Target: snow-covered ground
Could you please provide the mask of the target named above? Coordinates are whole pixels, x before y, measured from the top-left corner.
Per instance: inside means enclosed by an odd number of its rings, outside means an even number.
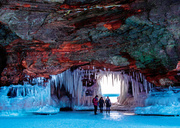
[[[145,116],[135,115],[132,113],[124,113],[116,111],[111,111],[111,113],[110,114],[102,113],[98,113],[98,115],[94,115],[93,111],[72,111],[70,112],[60,112],[54,115],[32,115],[34,114],[21,115],[15,116],[17,115],[5,116],[0,116],[0,127],[3,128],[179,128],[180,126],[180,117],[178,116]]]

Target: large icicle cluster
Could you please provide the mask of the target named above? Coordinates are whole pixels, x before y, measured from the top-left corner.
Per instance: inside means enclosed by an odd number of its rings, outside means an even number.
[[[143,92],[148,93],[152,86],[152,84],[148,82],[145,78],[141,73],[136,71],[127,73],[125,71],[113,72],[108,69],[107,71],[105,67],[103,70],[92,67],[85,70],[81,67],[73,70],[69,69],[57,75],[51,75],[50,81],[42,77],[35,78],[31,78],[28,76],[26,76],[27,80],[25,81],[23,85],[12,85],[8,87],[0,87],[0,110],[30,110],[34,109],[41,108],[41,110],[45,110],[45,106],[47,111],[47,105],[53,107],[60,107],[58,108],[69,107],[92,106],[92,100],[95,95],[103,96],[103,94],[116,93],[120,104],[124,102],[128,98],[129,94],[134,100],[138,100],[139,94]],[[115,92],[107,92],[112,88],[114,88]],[[109,89],[108,91],[103,89],[106,85]]]
[[[46,78],[40,77],[33,79],[33,83],[36,85],[32,85],[27,81],[24,82],[24,85],[11,85],[8,87],[1,87],[0,90],[0,111],[3,112],[9,113],[16,112],[22,112],[39,111],[40,108],[46,107],[50,105],[52,105],[51,102],[50,89],[50,85],[49,81],[44,82],[44,79]],[[59,111],[58,109],[57,111]]]
[[[128,92],[130,87],[131,89],[131,93],[132,97],[136,100],[138,96],[141,92],[145,92],[147,94],[152,87],[153,85],[147,81],[143,75],[139,72],[133,72],[128,74],[124,71],[116,72],[111,71],[104,68],[104,70],[97,69],[93,67],[93,69],[84,70],[81,68],[75,69],[77,70],[71,71],[70,69],[60,74],[56,75],[52,75],[51,83],[51,87],[55,85],[55,88],[62,88],[62,86],[64,86],[66,90],[70,95],[71,93],[73,105],[82,106],[88,106],[92,105],[91,100],[92,102],[92,98],[96,95],[103,96],[103,86],[109,86],[109,88],[119,87],[119,91],[118,102],[121,103],[127,98],[129,92]],[[86,80],[86,83],[83,83],[83,79],[87,78],[89,82],[90,81],[95,81],[95,83],[91,86],[87,86],[89,85]],[[93,91],[91,95],[86,95],[86,92],[89,90]],[[113,84],[108,84],[106,83],[110,82]]]
[[[118,102],[121,103],[126,99],[128,94],[129,88],[133,89],[132,90],[132,95],[134,98],[136,100],[138,96],[141,92],[146,92],[148,95],[149,89],[150,91],[153,85],[146,80],[144,76],[139,72],[132,72],[132,74],[127,74],[123,71],[119,72],[107,71],[100,71],[98,75],[100,79],[101,78],[102,78],[99,82],[99,84],[103,84],[100,86],[106,85],[107,82],[108,84],[110,80],[113,83],[106,86],[113,86],[110,88],[113,88],[115,86],[119,86],[119,93]],[[110,76],[112,77],[109,77]]]
[[[91,75],[96,75],[95,70],[84,70],[80,68],[73,71],[70,70],[70,69],[60,74],[56,75],[52,75],[51,82],[51,86],[55,86],[57,88],[62,88],[62,86],[64,86],[66,90],[72,97],[72,101],[73,105],[82,106],[88,106],[92,105],[91,101],[95,94],[97,94],[99,91],[97,87],[96,89],[96,85],[92,85],[91,87],[87,87],[87,83],[88,84],[86,81],[86,85],[83,86],[83,84],[82,80],[83,80],[85,76],[89,79],[91,78]],[[87,96],[86,93],[88,90],[93,91],[92,94]]]

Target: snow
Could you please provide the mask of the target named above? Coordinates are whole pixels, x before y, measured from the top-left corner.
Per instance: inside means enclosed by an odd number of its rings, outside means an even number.
[[[0,116],[0,120],[1,128],[12,128],[10,127],[17,128],[99,128],[150,128],[179,128],[180,126],[180,121],[179,123],[180,117],[178,116],[145,116],[133,115],[133,113],[122,113],[117,111],[113,111],[112,110],[110,114],[102,113],[98,113],[98,115],[94,115],[93,111],[75,111],[71,112],[59,112],[58,114],[52,115],[34,115],[30,114],[18,116],[7,116],[9,117]]]
[[[51,114],[58,113],[59,112],[59,108],[52,107],[52,106],[47,105],[42,107],[41,107],[36,111],[34,112],[41,114],[42,113],[47,114]]]

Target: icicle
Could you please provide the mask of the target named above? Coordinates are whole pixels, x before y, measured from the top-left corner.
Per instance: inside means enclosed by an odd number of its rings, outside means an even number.
[[[91,74],[89,69],[88,76],[89,81],[90,80],[90,76]]]
[[[110,69],[108,67],[108,72],[110,72]]]
[[[25,95],[25,87],[23,87],[23,98]]]
[[[132,78],[131,77],[132,89],[132,93],[134,97],[135,94],[134,83]]]
[[[148,93],[148,89],[147,91],[148,87],[147,89],[147,82],[145,78],[144,81],[145,82],[143,82],[146,93]]]
[[[135,76],[135,80],[138,81],[138,75],[136,71]]]
[[[85,70],[85,74],[87,77],[87,70]]]
[[[140,82],[139,84],[141,93],[142,91],[143,93],[143,86]]]
[[[19,90],[16,86],[16,96],[19,97]]]
[[[114,86],[114,82],[113,73],[109,74],[111,75],[110,79],[112,83],[112,88]]]
[[[132,76],[134,79],[134,71],[132,71]]]
[[[140,73],[140,79],[142,82],[142,73]]]

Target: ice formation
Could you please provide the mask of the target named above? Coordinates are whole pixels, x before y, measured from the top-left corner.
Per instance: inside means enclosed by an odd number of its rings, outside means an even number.
[[[69,69],[62,73],[57,75],[52,75],[51,82],[51,86],[55,86],[57,89],[57,87],[61,88],[63,86],[65,87],[66,91],[70,93],[72,96],[72,105],[82,106],[88,106],[92,105],[91,100],[92,102],[93,94],[98,94],[96,93],[100,92],[96,85],[95,84],[90,87],[87,87],[87,80],[84,87],[82,81],[84,78],[85,77],[90,80],[91,79],[91,75],[95,75],[96,78],[95,70],[89,70],[77,69],[73,71],[72,71]],[[87,93],[85,93],[89,90],[93,92],[92,93],[91,95],[87,95]]]
[[[145,102],[145,107],[137,107],[135,112],[136,114],[153,115],[180,115],[180,88],[178,87],[171,87],[171,86],[168,88],[156,87],[151,90],[148,97]]]
[[[92,107],[92,98],[96,95],[103,96],[111,94],[117,97],[119,103],[123,103],[126,99],[128,95],[131,95],[136,101],[139,95],[139,94],[143,92],[147,94],[151,89],[153,85],[146,80],[144,76],[140,72],[136,71],[127,73],[124,71],[114,72],[109,70],[105,68],[102,70],[94,67],[90,69],[86,70],[80,67],[73,70],[69,69],[65,71],[60,74],[55,75],[51,75],[49,80],[42,77],[34,78],[33,79],[26,75],[27,80],[25,81],[23,85],[12,85],[8,87],[0,87],[0,111],[23,111],[27,112],[28,111],[41,112],[43,113],[51,111],[52,112],[57,112],[60,110],[56,108],[67,108],[65,107],[73,108]],[[47,110],[49,106],[49,111]],[[113,89],[113,91],[109,90]]]
[[[49,81],[45,82],[43,77],[39,77],[35,79],[33,79],[33,83],[37,83],[34,85],[32,85],[27,82],[28,81],[24,82],[24,85],[12,85],[8,87],[1,87],[0,90],[0,111],[3,113],[15,113],[35,111],[40,111],[38,110],[45,106],[51,105],[50,86],[50,85]],[[56,111],[57,113],[57,108]],[[43,85],[45,86],[42,86]]]
[[[141,92],[144,92],[148,94],[149,90],[152,88],[153,84],[149,83],[145,78],[140,72],[132,72],[128,74],[123,71],[118,72],[114,72],[109,70],[104,69],[104,70],[97,69],[93,67],[93,69],[85,70],[81,68],[75,69],[77,70],[71,71],[70,69],[60,74],[56,75],[52,75],[51,84],[51,86],[55,86],[55,88],[60,88],[63,86],[65,86],[67,92],[69,92],[72,96],[72,102],[73,102],[72,106],[91,106],[92,104],[92,98],[96,95],[103,96],[111,94],[116,95],[117,98],[118,96],[118,102],[121,103],[126,99],[128,94],[129,88],[131,88],[132,92],[132,97],[136,100],[138,96]],[[112,92],[110,92],[110,90],[106,88],[104,90],[104,86],[108,86],[108,88],[114,88],[113,92],[114,91],[116,91],[116,93]],[[87,90],[91,90],[92,94],[90,95],[86,95]],[[87,81],[91,82],[94,81],[93,85],[89,86],[88,85]],[[89,79],[84,83],[83,84],[83,79]]]
[[[119,94],[118,98],[118,102],[121,103],[127,98],[127,95],[130,87],[132,90],[132,95],[134,98],[136,100],[138,96],[141,92],[146,92],[148,95],[149,89],[150,91],[153,85],[154,84],[149,83],[141,73],[137,72],[132,72],[132,76],[131,74],[127,74],[123,71],[119,72],[114,72],[110,71],[106,72],[104,71],[99,71],[101,72],[97,75],[101,78],[102,76],[102,79],[100,79],[99,84],[103,86],[112,86],[109,88],[115,88],[117,92],[119,92]],[[103,90],[101,91],[106,91],[105,94],[108,93],[107,90]],[[117,96],[118,94],[118,93],[116,93]],[[110,93],[113,94],[113,92]],[[111,83],[112,81],[112,85]]]

